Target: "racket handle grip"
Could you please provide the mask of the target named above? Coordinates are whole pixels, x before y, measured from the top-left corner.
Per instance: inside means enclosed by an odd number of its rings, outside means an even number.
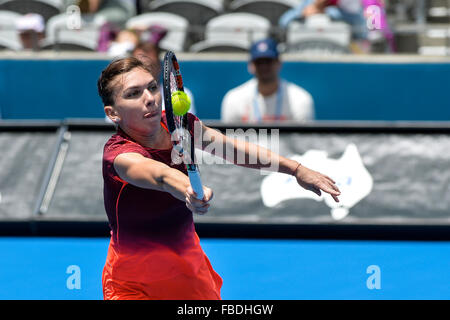
[[[188,174],[193,191],[197,194],[198,199],[203,199],[204,195],[203,188],[198,170],[188,170]]]

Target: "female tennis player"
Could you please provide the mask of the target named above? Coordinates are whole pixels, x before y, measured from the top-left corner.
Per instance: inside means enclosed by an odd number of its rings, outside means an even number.
[[[104,203],[111,230],[111,238],[102,278],[104,299],[148,299],[195,300],[206,299],[213,300],[220,299],[222,279],[214,270],[202,249],[194,227],[193,213],[204,214],[208,211],[213,194],[212,190],[204,185],[204,198],[199,201],[191,187],[184,163],[172,164],[172,142],[161,107],[162,100],[156,73],[136,58],[130,57],[111,62],[103,71],[98,81],[98,91],[103,102],[106,115],[116,124],[117,131],[105,144],[103,157]],[[233,149],[235,153],[242,152],[248,158],[263,160],[263,156],[278,162],[278,172],[294,175],[301,186],[320,195],[321,190],[330,194],[337,202],[340,192],[333,180],[318,172],[311,170],[292,160],[280,156],[253,144],[230,139],[218,132],[201,124],[203,132],[223,142],[224,147]],[[239,164],[254,169],[263,168],[258,164]],[[188,114],[191,123],[199,120],[193,114]],[[193,135],[193,125],[189,129]]]

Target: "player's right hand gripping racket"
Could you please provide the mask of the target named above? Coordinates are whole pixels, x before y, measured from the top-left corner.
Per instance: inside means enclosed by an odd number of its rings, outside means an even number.
[[[203,199],[204,195],[201,181],[197,164],[195,162],[195,157],[194,138],[190,133],[187,113],[182,116],[178,116],[174,114],[172,104],[172,94],[177,91],[184,91],[183,82],[178,62],[175,55],[172,51],[168,51],[164,57],[163,89],[166,117],[168,129],[172,137],[173,147],[178,153],[178,155],[185,164],[193,191],[197,194],[198,199]]]

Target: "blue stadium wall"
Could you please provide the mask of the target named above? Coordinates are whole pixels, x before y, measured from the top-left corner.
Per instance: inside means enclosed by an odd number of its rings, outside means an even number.
[[[323,62],[284,62],[282,70],[283,77],[303,87],[311,93],[315,101],[317,120],[368,120],[391,121],[450,121],[450,63],[399,63]],[[108,60],[42,60],[6,59],[0,61],[0,108],[3,119],[53,119],[76,118],[104,118],[101,101],[97,95],[96,82],[101,70],[108,64]],[[186,85],[193,92],[198,116],[204,119],[219,119],[221,101],[227,91],[250,78],[245,61],[182,61],[181,66]]]

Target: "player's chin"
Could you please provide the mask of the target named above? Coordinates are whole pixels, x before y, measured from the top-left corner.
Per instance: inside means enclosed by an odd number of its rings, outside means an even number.
[[[146,118],[145,118],[143,122],[143,126],[146,130],[150,130],[151,131],[155,129],[160,127],[161,117],[160,117],[154,116],[156,117]]]
[[[159,129],[160,123],[160,117],[154,117],[144,118],[140,120],[133,122],[133,124],[129,126],[133,131],[138,132],[143,135],[150,135],[154,133],[155,131]]]

